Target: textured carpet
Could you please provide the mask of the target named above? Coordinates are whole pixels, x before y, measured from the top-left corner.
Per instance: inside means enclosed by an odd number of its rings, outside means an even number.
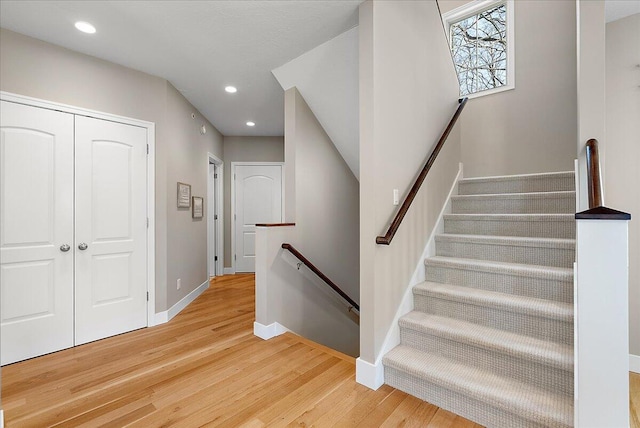
[[[414,287],[414,310],[400,319],[401,344],[383,357],[386,383],[422,399],[489,427],[573,427],[573,262],[575,258],[575,206],[574,173],[568,172],[539,174],[465,179],[459,182],[459,195],[452,197],[452,213],[444,216],[445,233],[436,237],[436,256],[425,260],[427,281]]]

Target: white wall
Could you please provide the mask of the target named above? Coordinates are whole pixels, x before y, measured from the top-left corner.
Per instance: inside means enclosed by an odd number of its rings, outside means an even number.
[[[357,26],[330,40],[272,71],[281,86],[286,90],[296,87],[305,100],[355,176],[359,178],[358,91],[358,31]]]
[[[240,136],[238,137],[224,137],[224,148],[223,152],[224,166],[224,213],[223,217],[224,223],[224,265],[229,268],[232,266],[231,243],[231,162],[284,162],[284,137],[252,137]]]
[[[451,135],[390,246],[375,245],[376,236],[384,234],[397,208],[392,205],[393,189],[399,189],[402,196],[407,191],[458,106],[458,85],[436,1],[405,1],[383,2],[369,0],[360,6],[359,28],[360,36],[360,294],[361,304],[360,359],[375,365],[402,298],[458,171],[460,156],[459,134],[456,129]]]
[[[154,122],[156,126],[156,237],[156,312],[166,310],[207,279],[206,248],[206,225],[204,221],[192,221],[190,212],[176,209],[176,181],[192,184],[192,194],[206,196],[207,164],[207,151],[222,158],[222,136],[185,98],[166,80],[98,59],[9,31],[0,29],[0,90],[113,114]],[[208,131],[205,135],[198,134],[201,124],[207,125]],[[176,280],[182,278],[182,290],[176,290]],[[191,119],[191,112],[197,116],[195,120]]]
[[[606,206],[633,214],[629,227],[629,307],[630,353],[637,356],[636,370],[640,370],[640,228],[639,224],[640,208],[640,167],[640,97],[640,20],[640,13],[606,24],[606,132],[605,136],[606,146],[604,189]]]
[[[573,170],[576,136],[576,7],[574,1],[551,1],[517,0],[515,4],[515,89],[471,99],[461,120],[462,146],[462,156],[466,177]],[[465,4],[468,0],[440,0],[439,4],[442,14]]]

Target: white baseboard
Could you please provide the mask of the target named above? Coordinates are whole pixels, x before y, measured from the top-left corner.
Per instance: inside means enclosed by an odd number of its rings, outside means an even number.
[[[235,274],[235,271],[233,267],[229,268],[225,267],[223,270],[223,275],[231,275]]]
[[[155,314],[154,320],[156,325],[162,324],[168,322],[185,308],[207,289],[209,288],[209,281],[207,280],[195,289],[188,294],[166,311],[160,312]]]
[[[373,390],[376,390],[384,384],[384,367],[380,359],[376,364],[372,364],[357,357],[356,362],[356,382],[357,382]]]
[[[630,354],[629,357],[629,370],[632,372],[640,374],[640,356],[638,355]]]
[[[280,335],[290,330],[276,322],[268,325],[264,325],[258,322],[254,322],[254,335],[264,340],[267,340]]]
[[[4,415],[3,410],[0,410],[0,428],[4,428]]]

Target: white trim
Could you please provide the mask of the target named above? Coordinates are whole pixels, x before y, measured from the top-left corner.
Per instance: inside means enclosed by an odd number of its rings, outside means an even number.
[[[290,330],[276,322],[274,322],[268,325],[264,325],[258,322],[254,322],[254,335],[264,340],[267,340],[280,335]]]
[[[223,274],[226,275],[232,275],[236,273],[234,267],[224,267]]]
[[[177,315],[198,297],[207,289],[209,288],[209,281],[207,280],[188,294],[166,311],[160,312],[155,315],[154,320],[156,325],[162,324],[167,322],[174,318]]]
[[[235,175],[237,166],[281,166],[281,222],[284,218],[285,202],[285,166],[284,162],[243,162],[239,161],[237,162],[231,162],[231,169],[230,173],[231,187],[230,185],[231,192],[230,196],[231,202],[230,220],[231,230],[231,266],[232,274],[236,274],[236,263],[235,238],[236,234],[235,225],[236,221],[235,214]],[[228,274],[226,272],[228,268],[225,268],[225,274]]]
[[[640,355],[629,354],[629,370],[632,372],[640,374]]]
[[[384,384],[384,367],[381,360],[377,361],[376,364],[372,364],[360,358],[356,358],[356,382],[365,386],[373,390],[376,390]]]
[[[215,222],[215,238],[216,244],[215,253],[218,257],[218,261],[215,264],[215,272],[219,275],[223,275],[224,269],[224,231],[223,227],[224,199],[224,163],[221,159],[209,152],[207,153],[207,195],[209,199],[213,190],[215,200],[213,214],[209,209],[207,216],[207,272],[211,278],[211,252],[212,250],[210,241],[211,235],[209,214],[218,215],[218,219]],[[211,185],[209,173],[209,168],[212,161],[215,166],[215,172],[218,176],[215,187]]]
[[[505,4],[507,19],[506,25],[507,39],[507,84],[499,87],[466,95],[465,96],[471,99],[515,89],[515,12],[514,10],[515,4],[514,0],[484,0],[480,1],[472,1],[441,15],[445,29],[449,45],[451,45],[450,34],[450,29],[451,23],[459,21],[495,5]]]
[[[401,302],[397,310],[386,336],[379,354],[374,365],[364,361],[367,365],[363,366],[365,370],[376,370],[375,379],[383,378],[383,370],[382,359],[387,353],[400,344],[400,336],[399,319],[413,310],[413,287],[417,284],[422,282],[426,279],[424,260],[428,257],[435,255],[435,236],[444,232],[444,215],[451,212],[451,197],[457,194],[458,187],[458,183],[463,177],[463,164],[459,162],[459,170],[454,180],[440,212],[435,226],[430,235],[412,276],[407,286]],[[371,382],[371,374],[363,375],[367,382]],[[356,377],[358,380],[358,363],[356,366]],[[370,385],[362,383],[366,386]]]
[[[209,281],[207,280],[195,289],[188,294],[175,304],[167,311],[168,319],[169,321],[173,318],[204,292],[206,290],[209,288]]]
[[[147,144],[149,148],[147,159],[147,216],[148,220],[146,254],[147,264],[147,291],[149,297],[147,303],[147,327],[155,325],[155,205],[155,123],[111,114],[40,99],[7,92],[0,90],[0,99],[11,102],[84,116],[145,128],[147,132]]]
[[[0,411],[0,428],[4,428],[4,412],[1,408]]]

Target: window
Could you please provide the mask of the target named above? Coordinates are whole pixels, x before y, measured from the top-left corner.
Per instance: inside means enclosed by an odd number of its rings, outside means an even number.
[[[460,88],[460,96],[479,96],[514,88],[513,21],[513,0],[489,0],[472,2],[443,15],[444,21],[449,34],[449,40]]]

